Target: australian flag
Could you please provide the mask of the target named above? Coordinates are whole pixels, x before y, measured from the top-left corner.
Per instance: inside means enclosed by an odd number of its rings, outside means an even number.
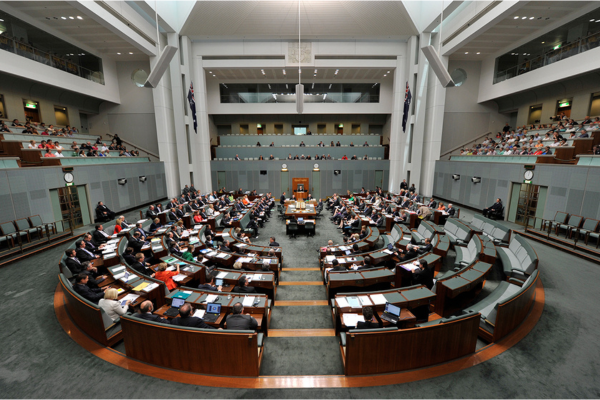
[[[406,126],[409,115],[410,104],[412,99],[411,93],[409,88],[408,81],[406,84],[406,88],[404,104],[404,110],[402,124],[403,132],[406,132]]]
[[[191,82],[190,87],[188,94],[188,99],[190,107],[192,114],[194,130],[197,134],[197,125],[196,110],[194,94],[193,87],[193,82],[192,84]]]

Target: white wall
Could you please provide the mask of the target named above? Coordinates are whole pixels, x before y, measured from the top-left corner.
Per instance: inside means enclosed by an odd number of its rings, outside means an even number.
[[[462,144],[489,131],[495,132],[501,129],[509,119],[498,112],[497,104],[490,101],[478,104],[478,97],[481,67],[481,61],[450,60],[448,69],[451,72],[458,68],[463,69],[467,75],[467,79],[463,85],[446,89],[442,143],[442,153],[452,148]]]
[[[150,66],[148,61],[127,61],[116,63],[118,90],[118,94],[121,100],[121,104],[106,102],[100,105],[99,115],[89,117],[89,125],[90,133],[96,135],[105,135],[106,133],[117,134],[123,139],[130,141],[136,145],[158,155],[158,146],[156,124],[154,113],[154,104],[152,94],[152,89],[136,87],[130,78],[135,69],[143,69],[149,73]]]

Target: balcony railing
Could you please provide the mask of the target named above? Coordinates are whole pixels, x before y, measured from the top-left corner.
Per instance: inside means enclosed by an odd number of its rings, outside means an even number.
[[[576,41],[569,43],[562,47],[534,57],[534,58],[502,71],[497,72],[494,78],[494,84],[504,81],[537,69],[542,67],[587,51],[600,46],[600,32],[599,32]]]
[[[69,73],[100,84],[105,85],[102,71],[93,71],[83,67],[68,60],[66,60],[55,55],[35,48],[30,45],[8,37],[0,35],[0,49],[11,52],[18,55]]]

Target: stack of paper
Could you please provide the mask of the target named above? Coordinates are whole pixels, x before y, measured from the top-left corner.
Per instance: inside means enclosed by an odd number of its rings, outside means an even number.
[[[117,267],[116,267],[112,269],[113,274],[114,273],[125,270],[126,267],[122,265]]]
[[[253,280],[261,280],[262,278],[262,274],[255,274],[251,275]]]
[[[328,255],[325,257],[327,262],[330,263],[335,259],[336,259],[336,257],[332,255]]]
[[[142,290],[147,293],[148,293],[159,286],[159,284],[157,283],[151,283],[151,284],[147,286]]]
[[[208,303],[212,303],[219,297],[216,295],[209,295],[207,296],[205,301]]]
[[[113,276],[115,280],[118,280],[124,277],[125,276],[125,272],[120,273],[118,274]]]
[[[246,297],[245,297],[242,303],[243,306],[246,307],[250,307],[253,305],[255,297],[253,296],[248,296]]]
[[[358,314],[354,314],[346,313],[348,314],[343,314],[344,325],[348,327],[356,327],[358,322],[364,322],[364,316]]]
[[[122,303],[126,301],[130,301],[133,303],[136,299],[140,297],[141,296],[136,294],[130,293],[123,297],[121,300]]]
[[[372,306],[373,304],[369,298],[368,296],[358,296],[360,303],[361,301],[362,306]]]
[[[350,306],[347,301],[345,297],[338,297],[335,299],[337,304],[340,308],[346,308],[350,307]]]
[[[193,317],[203,318],[204,315],[206,311],[202,309],[199,309],[194,312]]]
[[[227,257],[228,255],[228,253],[219,253],[217,256],[217,258],[223,259]]]
[[[186,278],[187,278],[187,276],[182,274],[179,274],[177,275],[172,278],[173,280],[173,281],[177,282],[181,281]]]
[[[386,303],[387,301],[384,295],[382,294],[371,294],[370,297],[372,301],[375,305],[381,305]]]
[[[390,255],[394,253],[388,249],[386,249],[382,251],[385,252],[383,253],[390,254]]]
[[[346,297],[346,299],[351,307],[354,308],[361,308],[361,304],[358,298],[359,297],[353,296],[349,297]]]
[[[228,273],[224,271],[220,271],[216,277],[217,279],[221,279],[225,277]]]

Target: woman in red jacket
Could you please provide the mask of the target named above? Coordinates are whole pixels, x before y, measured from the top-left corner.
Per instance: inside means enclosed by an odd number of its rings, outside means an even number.
[[[113,234],[118,234],[122,229],[121,224],[123,221],[123,219],[122,218],[118,218],[116,221]]]
[[[172,277],[178,275],[180,272],[179,265],[177,265],[176,271],[166,271],[167,263],[162,263],[158,264],[156,273],[155,278],[164,282],[169,290],[173,290],[173,289],[177,288],[177,284],[172,280]]]

